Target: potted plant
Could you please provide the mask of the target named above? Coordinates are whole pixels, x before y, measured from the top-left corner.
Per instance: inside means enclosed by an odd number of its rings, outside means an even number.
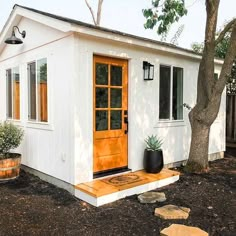
[[[161,148],[162,144],[163,143],[161,139],[157,138],[157,136],[151,135],[153,136],[148,136],[148,137],[146,140],[145,138],[146,146],[144,153],[144,158],[143,162],[145,171],[148,173],[158,173],[162,170],[163,166],[163,153]]]
[[[11,153],[10,151],[15,148],[17,148],[20,144],[23,138],[23,130],[17,126],[9,122],[2,122],[4,123],[0,123],[0,182],[9,180],[17,178],[19,176],[21,160],[21,154],[15,153]]]

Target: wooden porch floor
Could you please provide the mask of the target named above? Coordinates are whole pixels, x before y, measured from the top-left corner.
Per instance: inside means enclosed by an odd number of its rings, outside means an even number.
[[[99,198],[103,199],[107,198],[109,200],[102,201],[104,204],[109,202],[114,201],[129,195],[136,194],[143,192],[149,191],[158,187],[161,187],[177,181],[179,178],[180,172],[174,171],[167,169],[163,169],[160,173],[154,174],[147,173],[143,171],[132,172],[127,174],[121,174],[116,176],[100,179],[85,183],[74,186],[77,191],[77,197],[93,205],[97,206],[103,204],[98,204]],[[114,196],[110,199],[109,196]]]

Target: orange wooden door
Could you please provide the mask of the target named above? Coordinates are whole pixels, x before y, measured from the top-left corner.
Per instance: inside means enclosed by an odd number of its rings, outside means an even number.
[[[127,109],[128,97],[128,89],[127,78],[128,64],[127,60],[122,60],[98,56],[94,56],[94,120],[93,130],[94,144],[94,156],[93,169],[94,173],[98,173],[120,168],[127,167],[128,163],[127,151],[128,141],[127,134],[128,128],[127,117],[128,113]]]

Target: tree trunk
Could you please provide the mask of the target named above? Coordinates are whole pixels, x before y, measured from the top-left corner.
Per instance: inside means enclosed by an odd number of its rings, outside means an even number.
[[[188,172],[203,172],[207,170],[208,168],[208,153],[209,139],[210,127],[200,122],[194,117],[193,117],[191,125],[192,127],[191,143],[189,157],[187,165],[185,169]]]

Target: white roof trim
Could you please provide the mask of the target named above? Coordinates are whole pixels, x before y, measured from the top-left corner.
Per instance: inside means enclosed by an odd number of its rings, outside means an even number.
[[[0,54],[5,46],[4,40],[11,34],[12,27],[15,25],[18,25],[22,17],[26,17],[27,18],[61,31],[64,32],[68,32],[73,31],[84,35],[114,41],[112,42],[117,42],[149,49],[163,52],[178,55],[183,57],[187,57],[192,59],[199,60],[201,59],[201,55],[196,54],[193,52],[179,48],[176,48],[153,41],[149,41],[144,39],[140,37],[135,38],[135,36],[129,35],[116,33],[111,30],[104,31],[106,30],[87,27],[83,25],[75,24],[58,19],[35,12],[29,9],[26,9],[20,6],[16,5],[12,11],[0,35]],[[221,65],[223,64],[223,60],[215,59],[215,63]]]

